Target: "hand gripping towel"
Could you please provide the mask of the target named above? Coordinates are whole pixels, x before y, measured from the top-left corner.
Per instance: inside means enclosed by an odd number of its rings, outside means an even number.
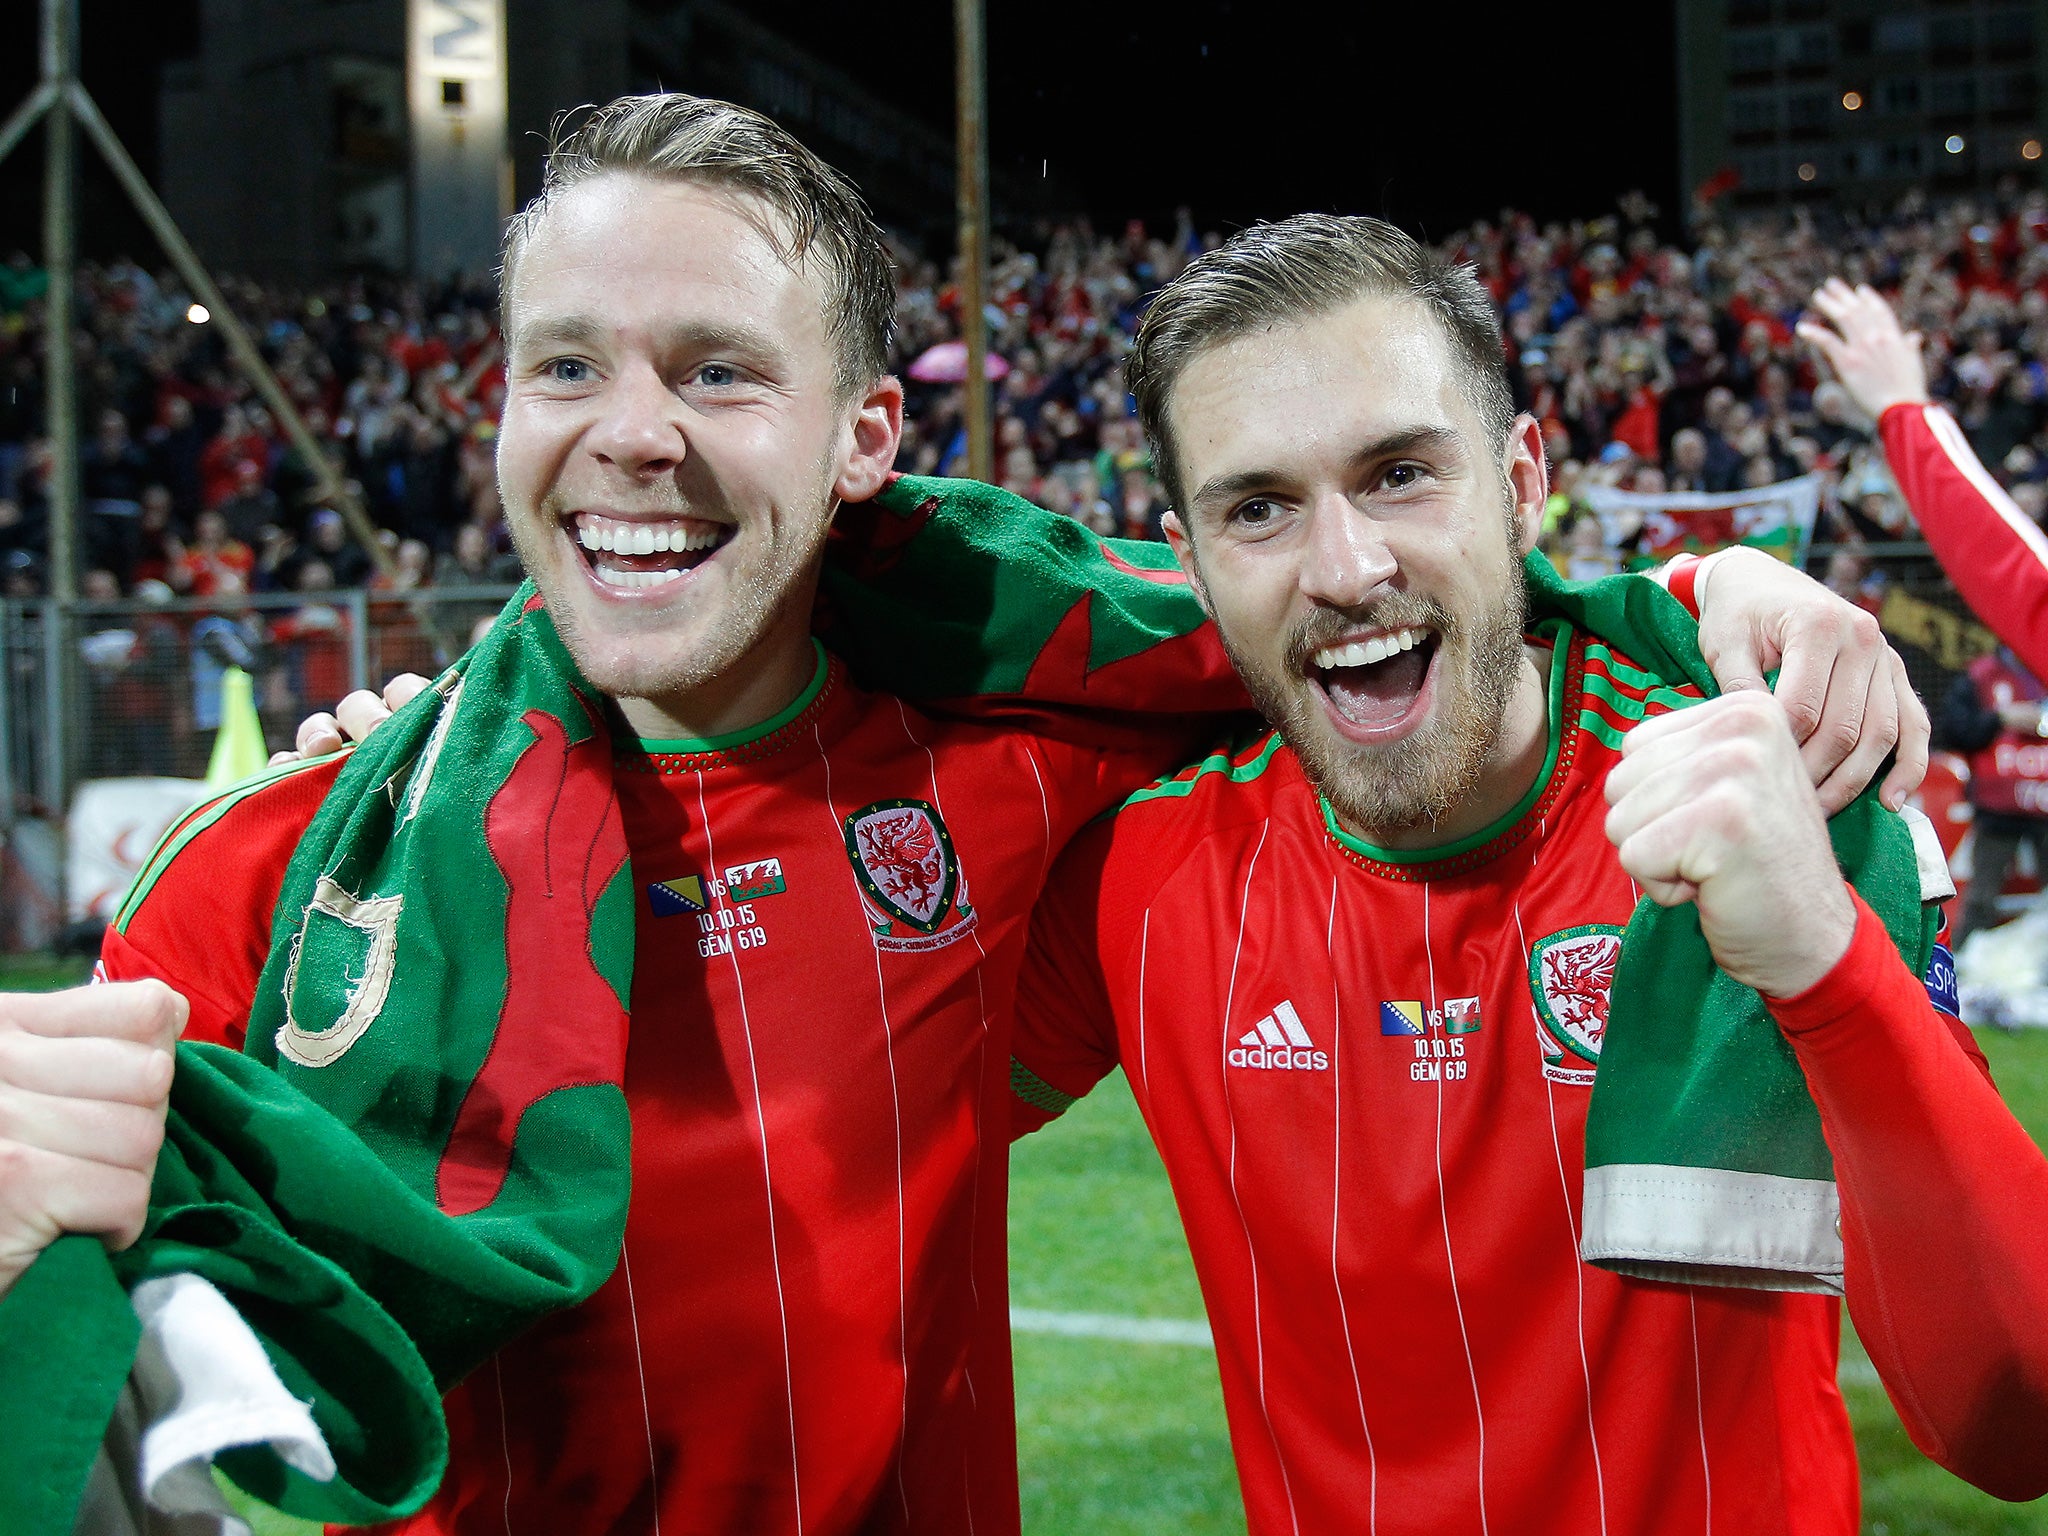
[[[1691,903],[1667,909],[1643,898],[1624,933],[1586,1126],[1581,1257],[1618,1273],[1673,1282],[1841,1294],[1843,1266],[1832,1161],[1801,1068],[1761,997],[1716,968]],[[1695,625],[1672,597],[1650,583],[1618,576],[1583,585],[1562,582],[1547,561],[1532,556],[1526,567],[1532,610],[1558,614],[1615,645],[1663,682],[1696,684],[1709,698],[1719,691],[1697,645]],[[1914,831],[1876,798],[1881,776],[1829,823],[1837,860],[1917,974],[1925,973],[1939,919],[1922,894],[1939,894],[1939,869],[1926,885]]]
[[[298,1517],[356,1526],[413,1511],[437,1487],[447,1451],[438,1393],[537,1317],[590,1295],[616,1264],[629,1194],[629,1129],[622,1085],[633,942],[631,885],[603,715],[528,587],[459,666],[384,725],[344,768],[288,868],[243,1053],[183,1044],[144,1238],[110,1260],[91,1238],[63,1238],[0,1301],[0,1528],[8,1536],[64,1536],[136,1349],[139,1327],[124,1288],[181,1271],[209,1280],[251,1325],[287,1390],[309,1403],[339,1475],[317,1482],[265,1446],[225,1453],[219,1463],[245,1490]]]

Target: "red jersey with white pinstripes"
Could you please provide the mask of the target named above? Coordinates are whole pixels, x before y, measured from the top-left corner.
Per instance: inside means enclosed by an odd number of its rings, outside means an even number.
[[[1910,509],[1947,575],[1972,609],[2039,676],[2048,676],[2048,551],[2048,534],[2015,504],[1981,463],[1956,422],[1943,407],[1900,403],[1886,410],[1879,424],[1887,460]]]
[[[1491,830],[1428,856],[1375,852],[1338,831],[1292,754],[1270,734],[1147,791],[1076,841],[1041,902],[1021,987],[1014,1081],[1027,1127],[1121,1062],[1170,1173],[1208,1307],[1251,1531],[1258,1536],[1337,1532],[1519,1536],[1684,1532],[1849,1536],[1857,1527],[1857,1478],[1850,1428],[1835,1383],[1839,1311],[1834,1300],[1626,1281],[1577,1259],[1584,1120],[1600,1030],[1565,1006],[1539,1008],[1531,970],[1550,951],[1600,956],[1630,918],[1638,896],[1605,837],[1602,784],[1630,724],[1682,702],[1601,644],[1580,638],[1554,648],[1550,685],[1551,758],[1524,802]]]
[[[590,1302],[543,1320],[448,1395],[451,1461],[441,1493],[403,1531],[524,1536],[642,1532],[1015,1534],[1018,1522],[1005,1258],[1009,1013],[1028,912],[1054,854],[1084,820],[1158,771],[1175,749],[1117,756],[1007,730],[934,722],[893,698],[858,692],[824,656],[810,691],[744,741],[646,744],[617,756],[615,778],[639,891],[626,1092],[633,1123],[633,1195],[621,1264]],[[234,1044],[265,953],[282,869],[332,776],[316,767],[253,793],[184,849],[103,957],[113,979],[156,974],[195,997],[190,1036]]]

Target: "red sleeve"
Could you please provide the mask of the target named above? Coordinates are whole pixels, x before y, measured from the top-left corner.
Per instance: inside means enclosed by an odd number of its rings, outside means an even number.
[[[1886,410],[1879,424],[1887,459],[1906,502],[1949,579],[1977,615],[2039,675],[2048,675],[2048,543],[2048,536],[2017,506],[1980,463],[1956,422],[1945,410],[1931,405],[1899,404]]]
[[[1028,943],[1019,978],[1011,1073],[1012,1139],[1043,1127],[1118,1065],[1117,1037],[1103,966],[1100,902],[1104,865],[1113,834],[1114,820],[1103,820],[1086,829],[1057,861],[1033,912]]]
[[[2048,1160],[2002,1102],[1968,1030],[1932,1005],[1927,987],[1902,961],[1878,918],[1858,899],[1858,924],[1850,949],[1824,980],[1798,997],[1770,1004],[1804,1068],[1836,1164],[1849,1307],[1857,1328],[1915,1445],[1950,1471],[2001,1498],[2026,1501],[2048,1492]]]
[[[257,983],[269,953],[274,908],[291,855],[347,756],[340,754],[231,791],[196,808],[173,827],[147,863],[103,939],[96,980],[161,979],[186,997],[192,1011],[183,1039],[241,1048]]]

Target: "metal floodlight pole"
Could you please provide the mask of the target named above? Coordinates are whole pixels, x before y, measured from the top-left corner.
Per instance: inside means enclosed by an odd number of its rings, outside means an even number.
[[[45,387],[46,419],[52,454],[49,478],[49,593],[62,604],[75,600],[79,509],[79,467],[74,335],[75,196],[74,183],[75,137],[73,117],[64,108],[64,95],[75,86],[77,55],[77,0],[43,0],[42,86],[53,94],[47,113],[44,225],[44,263],[49,278],[45,304]]]
[[[51,276],[46,311],[50,333],[45,384],[53,449],[53,594],[66,599],[75,596],[77,469],[73,287],[75,260],[75,129],[82,125],[193,294],[220,326],[230,353],[262,397],[315,478],[317,493],[336,507],[381,574],[395,576],[395,564],[357,498],[333,469],[297,408],[166,209],[77,78],[77,0],[43,0],[42,80],[0,128],[0,160],[13,150],[38,121],[47,116],[45,211],[45,264]]]
[[[219,325],[230,354],[252,382],[317,481],[316,492],[338,510],[379,571],[389,578],[395,576],[395,563],[363,507],[334,470],[322,448],[252,338],[106,120],[83,87],[73,82],[67,93],[67,101],[194,296],[208,311],[212,322]]]
[[[994,480],[991,395],[987,374],[987,322],[989,220],[985,87],[985,45],[983,0],[955,0],[959,283],[960,315],[967,356],[964,392],[969,477],[984,481]]]

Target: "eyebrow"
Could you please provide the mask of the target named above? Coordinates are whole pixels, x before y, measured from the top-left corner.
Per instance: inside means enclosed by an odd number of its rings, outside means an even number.
[[[742,322],[706,322],[685,321],[664,329],[661,339],[666,350],[697,352],[731,351],[754,359],[782,360],[786,350],[764,330]],[[512,343],[514,351],[529,351],[557,346],[594,347],[601,345],[612,329],[590,316],[573,314],[545,318],[516,328]]]
[[[1462,446],[1460,434],[1448,427],[1419,425],[1394,429],[1361,445],[1350,458],[1351,466],[1358,467],[1393,456],[1421,451],[1439,453]],[[1270,488],[1289,478],[1276,468],[1255,468],[1222,475],[1205,482],[1190,501],[1190,509],[1198,513],[1220,504],[1228,503],[1249,492]]]

